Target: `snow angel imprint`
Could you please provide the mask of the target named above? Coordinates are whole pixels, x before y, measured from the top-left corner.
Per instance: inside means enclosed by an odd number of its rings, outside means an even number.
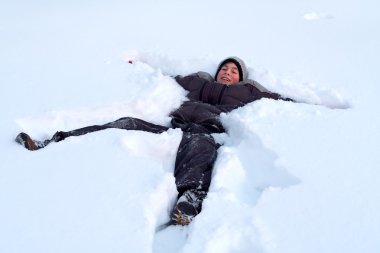
[[[170,126],[164,126],[153,124],[137,118],[125,117],[103,125],[93,125],[65,132],[61,131],[56,132],[51,138],[44,141],[33,140],[27,133],[20,133],[15,140],[29,150],[36,150],[46,147],[49,143],[58,142],[72,136],[79,136],[104,129],[115,128],[129,130],[139,130],[154,133],[161,133],[171,128],[180,128],[184,133],[177,152],[174,171],[175,181],[178,192],[178,199],[171,213],[171,219],[168,224],[187,225],[202,210],[202,203],[207,194],[210,185],[213,166],[217,156],[217,149],[221,146],[215,142],[211,134],[226,132],[220,120],[220,113],[229,112],[250,102],[264,98],[279,100],[293,101],[293,100],[267,90],[257,82],[248,78],[248,71],[244,61],[235,56],[226,58],[219,64],[214,77],[205,72],[199,72],[186,76],[176,76],[175,80],[188,92],[189,101],[184,102],[179,108],[170,113],[171,121]]]

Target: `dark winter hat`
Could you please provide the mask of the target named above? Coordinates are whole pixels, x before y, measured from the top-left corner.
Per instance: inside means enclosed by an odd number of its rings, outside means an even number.
[[[216,80],[218,74],[223,65],[229,62],[233,62],[238,67],[239,75],[239,81],[242,81],[247,79],[248,77],[248,70],[243,60],[235,56],[231,56],[223,60],[218,66],[214,79]]]

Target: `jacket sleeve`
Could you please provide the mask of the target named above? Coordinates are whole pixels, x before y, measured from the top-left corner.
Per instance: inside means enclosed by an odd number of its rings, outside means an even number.
[[[194,78],[195,77],[191,75],[187,76],[186,76],[179,75],[175,77],[175,79],[179,85],[181,85],[185,90],[189,90],[191,86],[191,83]]]
[[[255,88],[255,91],[252,93],[259,93],[260,95],[255,98],[257,99],[264,98],[268,98],[277,100],[281,100],[295,102],[293,99],[285,97],[277,93],[272,92],[270,91],[258,82],[254,80],[250,79],[248,79],[243,82],[246,86],[248,85]]]
[[[175,79],[179,85],[180,84],[185,90],[189,91],[192,91],[198,89],[202,86],[207,82],[213,82],[213,79],[210,74],[209,74],[205,72],[198,72],[185,76],[183,76],[179,75],[175,77]]]
[[[266,92],[262,92],[262,94],[264,98],[268,98],[278,100],[282,100],[286,101],[295,102],[293,99],[285,97],[277,93]]]
[[[253,101],[256,100],[263,98],[267,98],[271,99],[288,101],[292,102],[296,102],[293,99],[285,97],[277,93],[271,92],[262,86],[260,84],[260,87],[256,87],[254,84],[259,84],[256,82],[255,81],[253,85],[252,83],[248,83],[244,84],[246,86],[250,86],[251,91],[252,95]]]
[[[245,79],[247,80],[241,82],[244,84],[249,84],[257,88],[259,91],[264,92],[269,92],[270,94],[270,91],[258,82],[254,80],[250,79]]]

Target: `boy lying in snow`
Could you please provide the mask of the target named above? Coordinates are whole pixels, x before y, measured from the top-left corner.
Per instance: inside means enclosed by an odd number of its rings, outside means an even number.
[[[263,98],[279,99],[289,101],[293,100],[268,91],[255,81],[248,79],[248,71],[244,62],[239,57],[228,57],[219,64],[214,78],[208,73],[200,72],[187,76],[176,76],[175,80],[188,92],[189,101],[184,102],[181,106],[170,114],[172,128],[182,128],[183,136],[178,149],[175,164],[174,176],[178,192],[178,199],[171,215],[171,224],[187,225],[201,210],[203,201],[208,191],[211,181],[212,170],[219,146],[211,135],[213,133],[222,133],[226,131],[218,118],[222,112],[229,112],[250,102]],[[103,125],[94,125],[66,132],[60,131],[56,132],[51,139],[43,141],[35,141],[25,133],[20,133],[15,140],[29,150],[36,150],[46,147],[49,143],[61,141],[70,136],[78,136],[97,131],[110,128],[145,131],[155,133],[160,133],[167,131],[169,127],[157,125],[133,117],[125,117]]]

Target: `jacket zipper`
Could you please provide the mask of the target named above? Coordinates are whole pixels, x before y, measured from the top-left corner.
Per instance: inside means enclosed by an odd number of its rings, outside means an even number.
[[[200,101],[204,101],[202,100],[204,88],[205,87],[205,83],[203,83],[203,85],[200,91],[199,100]]]
[[[217,104],[221,104],[220,103],[222,99],[222,97],[224,93],[226,88],[230,86],[228,85],[223,85],[223,86],[218,98]]]

